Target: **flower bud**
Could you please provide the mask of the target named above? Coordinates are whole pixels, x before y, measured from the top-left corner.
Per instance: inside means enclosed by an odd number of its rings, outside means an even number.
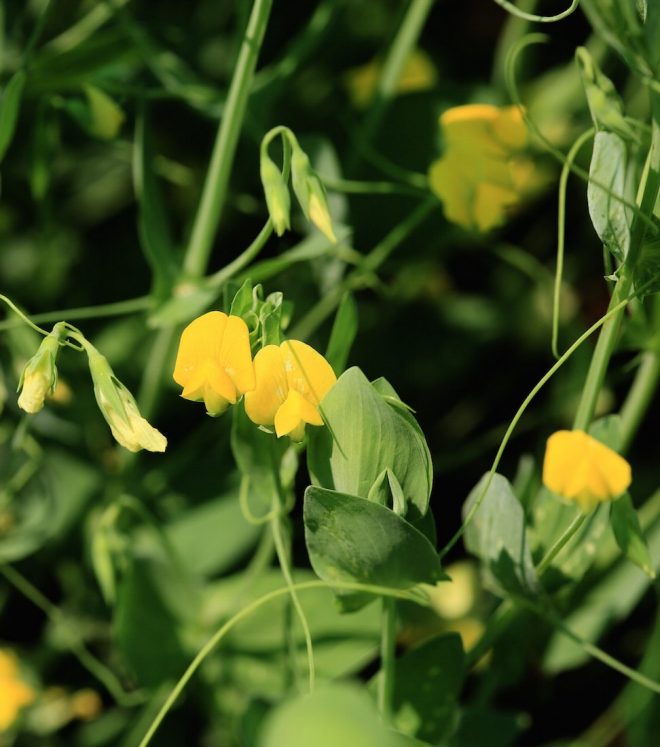
[[[18,388],[20,392],[18,399],[18,406],[25,411],[32,414],[39,412],[43,407],[46,395],[53,391],[57,382],[57,371],[55,363],[64,329],[59,322],[53,328],[52,332],[45,337],[35,355],[29,360],[22,373]]]
[[[164,452],[167,445],[167,439],[141,416],[136,402],[129,390],[118,380],[106,359],[91,344],[86,343],[85,347],[88,355],[90,371],[93,380],[95,396],[100,409],[108,424],[116,441],[130,451],[135,452],[144,449],[155,452]]]
[[[337,242],[333,229],[325,192],[322,182],[312,168],[308,157],[296,142],[293,148],[291,164],[293,189],[306,217],[316,225],[318,229],[332,241]]]
[[[269,214],[277,235],[282,236],[285,231],[290,228],[290,198],[288,188],[279,169],[266,153],[262,153],[260,168],[260,172]]]

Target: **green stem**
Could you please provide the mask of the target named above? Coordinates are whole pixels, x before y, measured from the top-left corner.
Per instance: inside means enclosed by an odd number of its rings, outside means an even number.
[[[620,452],[625,453],[628,449],[649,406],[656,390],[660,379],[660,354],[655,351],[648,351],[643,354],[641,363],[636,373],[634,381],[620,410],[621,428]]]
[[[587,518],[587,514],[580,512],[557,540],[553,544],[544,556],[537,567],[537,573],[540,577],[559,553],[579,530]]]
[[[216,272],[205,279],[204,284],[205,287],[216,288],[220,287],[235,275],[253,260],[261,251],[273,232],[273,228],[272,221],[269,219],[251,244],[236,258]]]
[[[412,592],[408,591],[357,583],[334,581],[330,584],[323,581],[309,581],[275,590],[266,594],[244,607],[229,620],[221,626],[197,654],[175,686],[158,713],[138,747],[147,747],[166,715],[177,700],[194,674],[206,658],[229,632],[241,621],[263,606],[278,598],[290,594],[292,589],[296,592],[320,588],[333,589],[343,589],[363,592],[421,603],[422,599]]]
[[[547,23],[557,22],[571,15],[577,8],[579,4],[579,0],[573,0],[567,9],[553,16],[544,16],[528,13],[520,9],[507,0],[495,0],[495,2],[511,14],[521,19],[534,22]]]
[[[126,706],[133,706],[145,701],[143,694],[137,691],[129,693],[124,690],[116,675],[92,654],[78,637],[68,636],[65,644],[85,669],[104,685],[107,690],[119,705]],[[65,617],[63,612],[26,578],[10,565],[0,564],[0,573],[19,591],[46,615],[53,624],[59,624]]]
[[[384,721],[389,724],[392,719],[393,698],[395,678],[396,623],[397,619],[395,599],[385,598],[382,600],[381,645],[380,651],[381,663],[380,678],[378,684],[378,706]]]
[[[240,51],[214,146],[210,164],[183,265],[183,272],[193,278],[202,276],[206,269],[227,194],[227,189],[235,152],[260,49],[263,41],[273,0],[255,0]]]

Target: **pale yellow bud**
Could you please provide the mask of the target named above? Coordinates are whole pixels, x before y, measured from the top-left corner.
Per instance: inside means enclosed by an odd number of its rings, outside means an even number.
[[[45,337],[36,353],[29,361],[23,371],[19,385],[20,394],[18,398],[18,406],[25,411],[32,414],[39,412],[43,407],[46,396],[53,391],[57,382],[57,370],[55,364],[60,345],[60,340],[63,336],[64,328],[59,322],[50,334]]]

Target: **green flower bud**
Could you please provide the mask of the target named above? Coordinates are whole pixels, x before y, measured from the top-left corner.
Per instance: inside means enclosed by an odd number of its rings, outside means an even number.
[[[282,236],[285,231],[290,228],[290,200],[289,191],[280,170],[264,151],[261,158],[260,172],[269,214],[276,232],[278,236]]]
[[[167,439],[141,416],[136,402],[129,390],[118,380],[106,359],[91,344],[86,343],[85,347],[88,355],[90,371],[93,380],[95,396],[100,409],[108,424],[116,441],[130,451],[136,452],[142,449],[157,452],[166,451]]]
[[[337,242],[333,228],[324,187],[319,177],[312,168],[308,157],[296,142],[293,149],[291,164],[293,189],[305,215],[323,233],[333,242]]]
[[[20,394],[18,398],[18,406],[25,411],[32,414],[39,412],[43,407],[45,398],[48,394],[53,392],[57,382],[56,358],[59,350],[64,328],[60,322],[53,327],[52,332],[44,338],[35,355],[29,360],[22,373],[19,383],[18,390]]]

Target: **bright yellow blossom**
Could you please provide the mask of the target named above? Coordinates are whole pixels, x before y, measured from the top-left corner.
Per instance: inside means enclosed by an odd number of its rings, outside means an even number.
[[[548,489],[569,500],[575,501],[585,513],[592,510],[598,503],[616,498],[626,491],[631,482],[631,468],[626,460],[610,448],[581,430],[560,430],[548,438],[543,468],[543,482]]]
[[[486,231],[504,223],[510,211],[521,202],[527,192],[534,188],[537,175],[533,162],[520,154],[527,143],[527,131],[520,108],[516,106],[502,108],[484,104],[474,104],[448,109],[439,119],[444,141],[444,155],[432,164],[429,173],[430,187],[443,203],[445,215],[449,220],[471,229]]]
[[[252,421],[259,425],[274,426],[277,436],[289,435],[294,441],[300,441],[304,436],[305,424],[321,426],[323,422],[318,407],[322,399],[336,381],[336,377],[330,365],[319,353],[303,342],[290,340],[279,345],[268,345],[261,349],[255,357],[256,388],[245,395],[246,413]]]
[[[194,401],[204,401],[208,414],[216,416],[225,411],[230,404],[235,404],[241,395],[255,387],[255,375],[251,354],[248,327],[240,317],[213,310],[192,321],[182,333],[173,376],[175,381],[183,387],[182,397]]]
[[[20,709],[34,700],[35,694],[33,689],[20,680],[18,666],[15,655],[7,650],[0,649],[0,732],[7,730],[17,718]]]

